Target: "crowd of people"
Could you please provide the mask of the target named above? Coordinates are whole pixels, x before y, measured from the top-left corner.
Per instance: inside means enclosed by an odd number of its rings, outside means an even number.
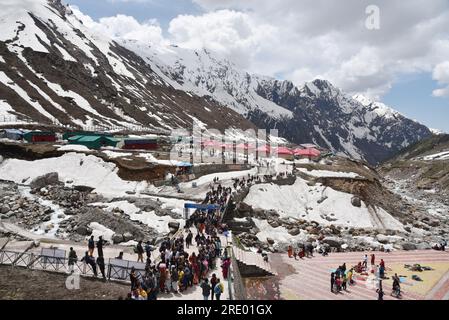
[[[341,293],[343,291],[347,291],[347,286],[355,285],[354,275],[358,274],[362,276],[367,276],[371,273],[375,274],[376,288],[376,292],[378,296],[378,300],[383,300],[384,292],[382,282],[386,278],[385,273],[386,268],[384,259],[380,259],[379,264],[376,264],[376,257],[374,253],[372,253],[369,258],[366,253],[363,257],[361,261],[347,270],[346,263],[344,263],[335,270],[331,272],[331,292],[337,294]],[[392,277],[392,291],[391,295],[397,298],[401,297],[400,277],[396,274]],[[370,260],[370,266],[368,266],[368,260]]]
[[[151,258],[151,253],[154,248],[148,247],[145,271],[143,275],[132,269],[130,274],[131,290],[126,299],[139,300],[156,300],[159,294],[180,294],[195,286],[199,286],[204,300],[213,299],[220,300],[224,290],[223,281],[228,279],[231,262],[227,250],[223,250],[223,245],[218,233],[227,234],[227,227],[221,221],[222,210],[229,199],[232,190],[221,185],[218,178],[214,178],[203,204],[219,205],[217,210],[213,208],[205,211],[199,210],[195,211],[186,222],[184,229],[179,232],[176,237],[168,238],[161,242],[158,255],[153,262]],[[138,259],[140,262],[144,249],[140,241],[137,248]],[[210,272],[218,269],[217,261],[221,264],[221,278],[214,272],[209,279]],[[190,250],[194,246],[196,251]]]

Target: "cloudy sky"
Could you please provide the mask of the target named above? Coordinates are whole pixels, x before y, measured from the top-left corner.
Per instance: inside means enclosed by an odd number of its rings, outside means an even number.
[[[291,80],[300,85],[305,81],[321,78],[329,80],[349,93],[361,93],[386,103],[409,117],[432,127],[449,131],[449,0],[279,0],[124,0],[65,0],[104,26],[104,31],[110,35],[137,39],[163,45],[170,43],[189,48],[206,48],[230,59],[242,68],[251,72]],[[380,20],[376,20],[376,14],[369,10],[373,4],[378,7]],[[373,26],[378,28],[367,28],[367,21]]]

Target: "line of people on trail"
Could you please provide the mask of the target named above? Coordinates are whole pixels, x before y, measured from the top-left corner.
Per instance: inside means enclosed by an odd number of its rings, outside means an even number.
[[[126,299],[141,300],[157,300],[159,293],[176,294],[184,292],[194,286],[199,285],[202,292],[203,299],[207,300],[209,297],[219,300],[224,290],[224,286],[219,277],[214,273],[209,281],[207,276],[210,271],[216,269],[217,259],[221,260],[222,275],[224,280],[228,279],[229,268],[231,263],[226,250],[222,250],[222,245],[218,233],[227,231],[226,225],[220,225],[220,213],[215,210],[208,210],[207,212],[197,211],[187,219],[184,230],[178,237],[173,239],[167,238],[160,244],[158,261],[157,265],[151,261],[151,252],[147,257],[147,262],[144,275],[140,275],[134,268],[130,272],[131,290]],[[230,188],[223,188],[216,177],[213,182],[218,184],[217,188],[211,185],[211,189],[207,194],[204,203],[224,205],[230,195]],[[143,253],[142,243],[139,242],[137,247],[138,261]],[[190,254],[185,250],[193,246],[194,241],[197,251]],[[196,234],[194,237],[191,227],[195,227]]]
[[[209,281],[206,275],[212,270],[216,269],[216,260],[221,258],[223,279],[227,279],[229,267],[229,259],[225,250],[222,257],[221,240],[213,233],[210,234],[200,233],[198,224],[198,232],[195,238],[198,251],[190,254],[184,249],[192,245],[193,234],[190,229],[185,239],[183,234],[175,239],[165,239],[161,244],[159,250],[159,262],[155,265],[148,256],[144,275],[142,276],[137,273],[135,269],[132,269],[130,275],[131,287],[131,291],[128,298],[136,300],[156,300],[159,293],[171,293],[176,294],[184,292],[189,288],[199,284],[204,296],[210,296],[219,299],[223,291],[223,286],[215,273]]]

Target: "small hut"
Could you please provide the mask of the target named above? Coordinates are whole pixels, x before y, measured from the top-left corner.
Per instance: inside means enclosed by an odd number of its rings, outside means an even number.
[[[55,142],[56,140],[56,136],[54,132],[46,131],[28,131],[30,132],[26,132],[23,136],[26,141],[31,143],[48,142]]]

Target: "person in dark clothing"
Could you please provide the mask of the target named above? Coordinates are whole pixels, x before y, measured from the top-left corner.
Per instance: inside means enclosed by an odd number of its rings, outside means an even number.
[[[217,283],[217,278],[215,273],[213,273],[210,281],[211,287],[211,300],[214,300],[214,290]]]
[[[193,235],[191,231],[189,230],[188,236],[187,234],[185,241],[186,243],[186,248],[188,249],[192,244]]]
[[[137,262],[144,262],[143,260],[143,256],[144,250],[142,244],[142,242],[141,239],[138,243],[136,248],[138,256]]]
[[[81,262],[84,262],[90,265],[92,268],[94,274],[97,278],[97,267],[95,261],[95,260],[91,255],[90,257],[88,250],[87,252],[86,250],[85,255],[81,260]]]
[[[89,240],[88,241],[88,251],[90,256],[93,256],[93,254],[95,247],[94,236],[91,236]]]
[[[382,281],[381,279],[379,283],[379,287],[376,291],[378,294],[378,300],[383,300],[384,293],[383,290],[382,285]]]
[[[74,272],[74,265],[78,260],[77,254],[76,253],[73,248],[74,247],[70,247],[69,255],[68,256],[68,260],[69,272],[72,273]]]
[[[151,247],[151,242],[149,241],[148,240],[145,246],[145,251],[148,259],[149,257],[151,260],[152,251],[154,250],[152,246]]]
[[[106,279],[105,270],[105,266],[104,257],[102,256],[100,256],[98,257],[96,262],[99,267],[101,273],[104,280]]]
[[[212,294],[213,296],[215,292],[215,294],[216,300],[219,301],[222,293],[223,293],[224,288],[222,283],[221,283],[219,278],[217,278],[217,282],[213,290]]]
[[[206,278],[202,284],[201,285],[202,293],[204,300],[208,300],[209,297],[211,293],[211,287],[207,278]]]
[[[331,274],[331,292],[334,293],[335,276],[335,274],[333,271]]]
[[[103,257],[103,246],[106,242],[107,241],[103,240],[102,236],[100,236],[98,241],[97,242],[97,249],[98,255],[99,257]]]
[[[135,290],[138,286],[138,279],[136,274],[135,269],[134,267],[131,268],[130,277],[131,287],[131,291]]]
[[[119,256],[115,257],[115,259],[123,260],[123,252],[121,252],[120,251]]]

